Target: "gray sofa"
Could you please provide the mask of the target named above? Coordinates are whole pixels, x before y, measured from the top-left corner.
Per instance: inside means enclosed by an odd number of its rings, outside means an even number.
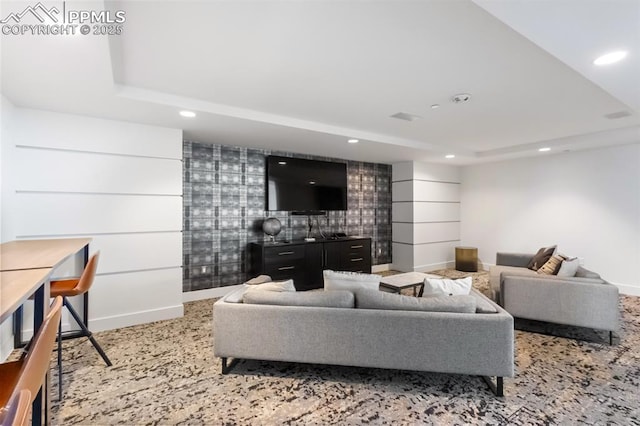
[[[553,275],[542,275],[526,267],[534,254],[510,253],[497,253],[496,266],[490,267],[490,284],[494,299],[516,318],[521,318],[609,331],[610,344],[612,343],[613,331],[617,331],[619,327],[618,288],[602,279],[600,275],[581,266],[574,277],[561,277]]]
[[[325,364],[463,374],[482,376],[497,396],[503,396],[503,377],[514,377],[514,343],[513,316],[478,292],[472,295],[493,313],[462,313],[367,309],[348,307],[289,306],[264,304],[230,303],[228,295],[216,302],[213,309],[214,356],[222,358],[223,373],[228,372],[238,359],[248,359]],[[234,358],[233,363],[227,364],[227,358]],[[495,383],[488,377],[496,377]]]

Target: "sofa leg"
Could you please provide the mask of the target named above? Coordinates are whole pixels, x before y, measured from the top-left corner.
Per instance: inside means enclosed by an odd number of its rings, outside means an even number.
[[[235,358],[229,363],[228,364],[228,359],[227,357],[223,357],[221,358],[222,364],[222,369],[221,371],[223,375],[224,375],[230,372],[240,359]]]
[[[611,331],[609,331],[609,341],[611,347],[613,344],[613,332]]]
[[[503,382],[503,377],[496,377],[496,382],[494,383],[492,379],[490,377],[486,376],[482,376],[483,379],[489,388],[495,395],[499,397],[504,397]]]

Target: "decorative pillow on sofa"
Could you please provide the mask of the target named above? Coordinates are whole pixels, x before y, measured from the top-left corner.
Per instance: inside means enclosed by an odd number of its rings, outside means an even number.
[[[247,292],[261,291],[282,292],[295,292],[296,290],[294,284],[293,279],[282,281],[276,281],[261,283],[263,284],[252,285],[248,287]]]
[[[565,256],[558,254],[552,256],[542,267],[537,270],[537,274],[552,275],[556,275],[560,269],[561,265],[566,258]]]
[[[246,292],[260,291],[281,292],[296,292],[293,280],[291,279],[285,281],[267,282],[260,284],[252,285],[244,284],[239,288],[226,296],[225,296],[224,300],[229,303],[241,303]]]
[[[580,265],[578,258],[568,259],[567,257],[562,263],[557,273],[558,276],[563,277],[574,277]]]
[[[392,293],[384,292],[378,290],[360,289],[355,291],[356,307],[362,309],[394,310],[413,311],[443,312],[466,313],[476,313],[476,300],[473,296],[465,295],[423,298],[419,298]]]
[[[424,283],[423,297],[445,296],[460,295],[468,295],[472,286],[472,276],[460,279],[447,279],[425,278]]]
[[[245,284],[250,285],[256,285],[265,283],[273,281],[271,277],[267,275],[262,274],[264,275],[259,275],[245,282]]]
[[[354,308],[355,304],[354,299],[354,294],[349,291],[311,292],[282,292],[260,291],[247,291],[244,295],[243,302],[247,304],[260,304],[284,306],[326,307],[337,308]]]
[[[326,270],[323,271],[324,283],[324,291],[341,290],[345,290],[354,291],[358,289],[366,289],[379,290],[379,286],[381,275],[349,272]]]
[[[531,260],[527,266],[527,268],[536,271],[542,267],[551,257],[555,253],[557,246],[553,245],[554,246],[540,248]]]

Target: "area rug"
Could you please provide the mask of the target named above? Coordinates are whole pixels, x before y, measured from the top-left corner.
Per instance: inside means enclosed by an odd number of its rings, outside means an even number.
[[[53,399],[53,424],[217,424],[262,425],[291,424],[437,424],[640,424],[639,390],[640,380],[640,298],[624,296],[620,303],[622,328],[612,347],[602,340],[582,340],[516,330],[516,377],[505,381],[505,398],[493,396],[479,377],[404,371],[243,360],[227,376],[220,373],[220,360],[212,357],[212,299],[186,304],[183,318],[95,334],[115,365],[107,369],[87,341],[66,341],[64,347],[63,400]],[[471,274],[446,270],[434,272],[449,277],[473,276],[475,287],[484,292],[488,290],[486,271]],[[58,385],[54,372],[53,389]]]

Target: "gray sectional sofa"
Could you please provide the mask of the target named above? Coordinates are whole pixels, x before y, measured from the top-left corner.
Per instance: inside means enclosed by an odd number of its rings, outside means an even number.
[[[346,291],[322,292],[320,296],[306,295],[254,295],[239,303],[231,303],[231,299],[238,301],[237,295],[228,295],[215,303],[213,309],[214,356],[222,358],[223,374],[229,371],[238,359],[249,359],[338,365],[475,375],[482,376],[495,393],[501,396],[503,392],[503,377],[514,377],[514,340],[513,317],[499,306],[475,291],[469,297],[475,298],[473,311],[469,313],[411,311],[395,305],[390,309],[364,309],[358,306],[358,294]],[[369,294],[373,306],[383,298],[392,297]],[[414,305],[435,302],[418,300],[410,303]],[[468,308],[467,298],[460,305],[464,309]],[[291,306],[299,303],[317,306]],[[329,301],[317,303],[322,297]],[[227,363],[227,358],[233,358],[233,363]],[[496,377],[495,384],[489,377]]]
[[[490,267],[490,284],[494,299],[514,317],[609,331],[609,343],[612,344],[613,332],[619,329],[618,288],[604,280],[596,273],[580,266],[574,277],[561,277],[553,275],[543,275],[526,268],[534,255],[518,253],[498,253],[495,266]]]

